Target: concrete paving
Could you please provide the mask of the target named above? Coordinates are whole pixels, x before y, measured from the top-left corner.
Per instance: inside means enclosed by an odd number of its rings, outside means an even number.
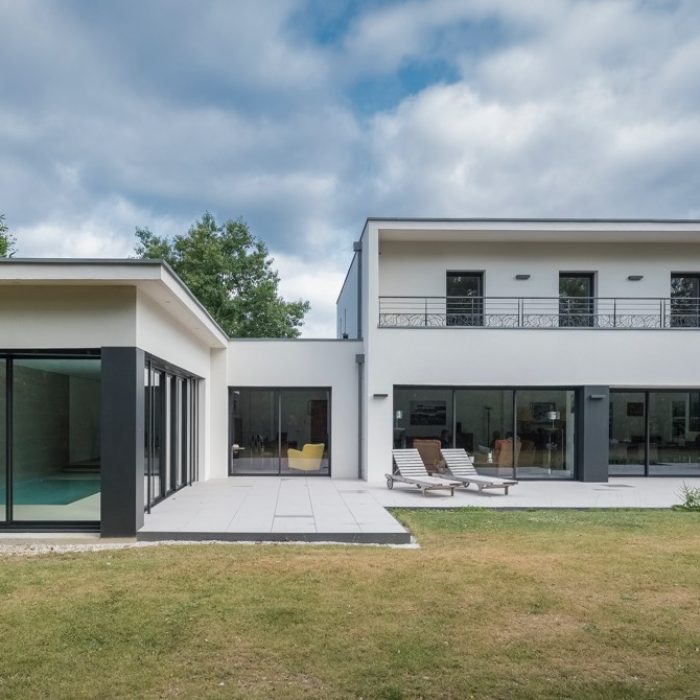
[[[389,544],[406,544],[411,542],[410,535],[370,492],[365,482],[327,479],[323,477],[233,477],[196,483],[183,489],[154,507],[137,535],[137,540],[219,540],[242,541],[322,541]]]
[[[397,483],[389,490],[384,482],[367,484],[372,496],[384,507],[430,508],[475,507],[520,509],[527,508],[668,508],[682,501],[681,491],[684,484],[692,488],[700,488],[700,478],[675,478],[613,477],[606,483],[586,483],[575,481],[522,481],[510,488],[509,494],[505,496],[502,489],[487,490],[480,492],[472,485],[467,489],[457,489],[453,498],[448,491],[431,491],[424,497],[416,489]]]
[[[396,483],[391,491],[384,482],[379,483],[311,477],[233,477],[197,483],[178,492],[153,508],[137,536],[139,541],[174,540],[288,541],[407,544],[411,536],[385,508],[431,508],[481,507],[511,509],[548,508],[667,508],[680,502],[683,484],[700,489],[700,478],[647,478],[637,477],[611,478],[608,483],[585,483],[574,481],[521,481],[512,487],[507,497],[502,490],[478,491],[474,488],[458,489],[452,498],[447,491],[430,491],[424,496],[415,488]]]

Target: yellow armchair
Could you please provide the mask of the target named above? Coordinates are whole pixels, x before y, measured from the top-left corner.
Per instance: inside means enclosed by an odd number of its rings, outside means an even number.
[[[324,443],[313,444],[308,443],[304,445],[302,450],[289,448],[287,454],[289,468],[304,471],[315,471],[320,469],[325,447]]]

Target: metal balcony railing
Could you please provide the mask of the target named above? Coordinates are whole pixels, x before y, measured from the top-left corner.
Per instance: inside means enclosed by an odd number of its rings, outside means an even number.
[[[700,329],[700,298],[613,298],[591,297],[454,297],[380,296],[379,301],[379,326],[397,328],[471,328],[476,327],[497,328],[660,329]]]

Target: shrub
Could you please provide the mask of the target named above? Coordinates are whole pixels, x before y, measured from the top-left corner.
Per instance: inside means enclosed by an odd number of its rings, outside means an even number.
[[[700,511],[700,488],[694,488],[690,487],[684,482],[679,494],[682,499],[682,503],[673,507],[675,508],[673,509],[687,511]]]

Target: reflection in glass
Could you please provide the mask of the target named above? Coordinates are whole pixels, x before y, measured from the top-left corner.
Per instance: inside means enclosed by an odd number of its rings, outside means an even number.
[[[232,442],[231,447],[232,473],[259,474],[279,474],[279,425],[278,404],[276,392],[272,390],[233,390],[231,395]]]
[[[479,272],[446,272],[446,326],[483,326],[483,274]]]
[[[688,327],[697,328],[700,324],[700,275],[673,274],[671,282],[671,327]]]
[[[575,392],[571,390],[544,390],[517,390],[516,395],[516,406],[517,426],[515,444],[510,443],[510,450],[515,452],[516,477],[561,478],[574,478],[575,440]]]
[[[513,453],[512,446],[513,424],[513,390],[469,389],[463,390],[457,389],[455,393],[455,447],[465,449],[474,459],[475,465],[480,473],[508,478],[513,477]]]
[[[308,389],[306,390],[285,390],[280,392],[280,404],[281,418],[280,422],[281,472],[285,474],[290,473],[301,474],[306,473],[329,474],[329,427],[328,423],[329,411],[329,400],[328,391],[321,389]]]
[[[649,410],[649,475],[700,476],[700,392],[649,392],[648,406]]]
[[[559,284],[559,327],[590,327],[594,325],[593,290],[593,274],[580,274],[560,273]]]
[[[0,521],[6,521],[6,471],[7,467],[6,462],[6,384],[6,359],[0,359]]]
[[[13,403],[13,514],[14,520],[33,521],[99,521],[100,515],[100,360],[89,358],[14,359],[12,381]]]
[[[449,389],[440,389],[418,388],[414,389],[394,389],[394,448],[413,448],[415,440],[435,440],[440,442],[443,447],[451,447],[453,443],[453,391]]]
[[[196,441],[196,409],[194,401],[197,384],[196,378],[175,375],[168,371],[152,367],[153,362],[149,362],[144,375],[145,400],[144,423],[144,506],[149,507],[195,479],[197,467],[196,453],[194,448]]]
[[[330,474],[330,392],[326,389],[231,389],[230,394],[230,410],[231,432],[230,461],[232,474],[288,474],[292,475]]]
[[[610,392],[610,430],[609,453],[609,472],[610,476],[634,475],[643,476],[645,472],[646,429],[645,398],[644,392]]]

